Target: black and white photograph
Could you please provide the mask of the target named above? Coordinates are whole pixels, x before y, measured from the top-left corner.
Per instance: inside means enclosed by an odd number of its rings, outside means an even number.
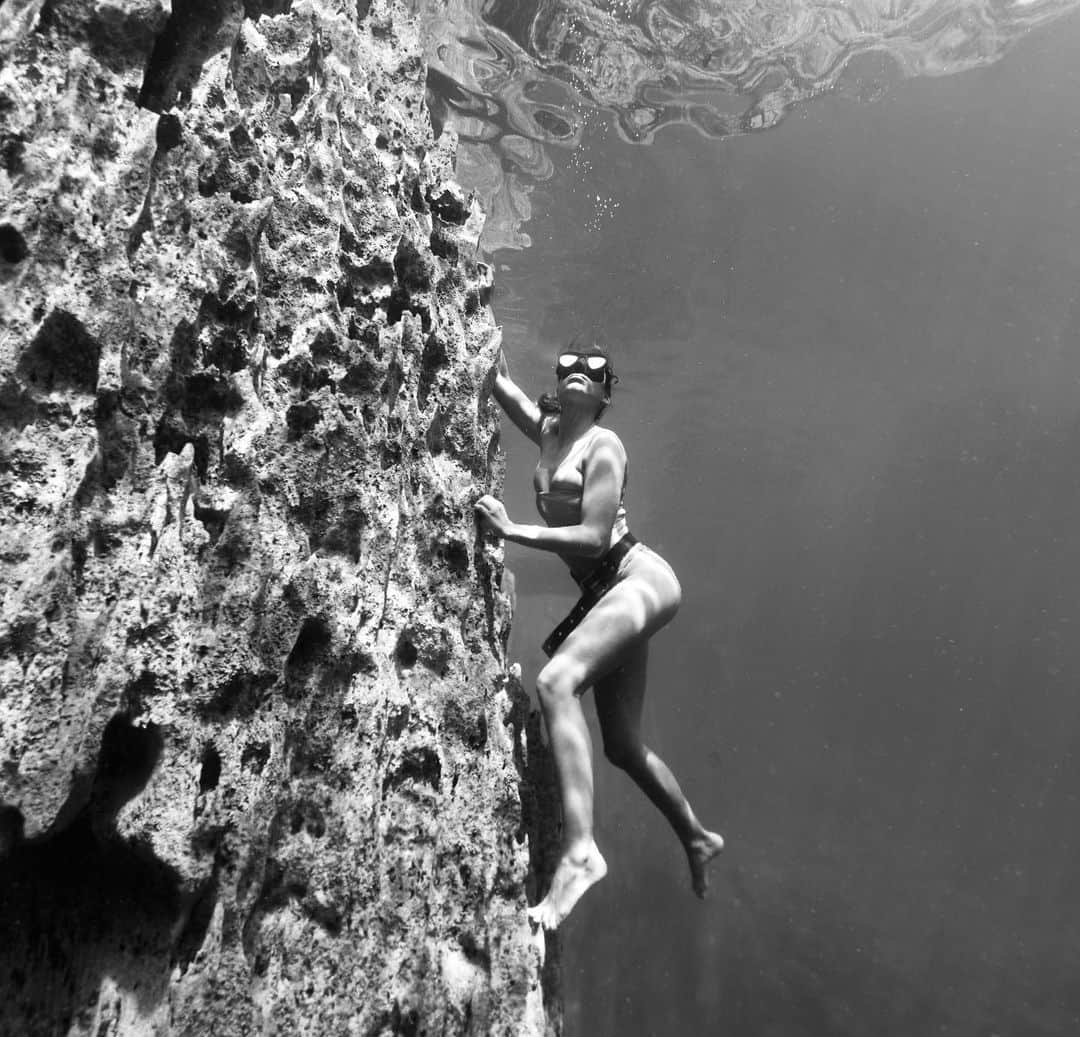
[[[1080,0],[0,0],[0,1037],[1075,1037],[1080,1034],[1080,8]]]

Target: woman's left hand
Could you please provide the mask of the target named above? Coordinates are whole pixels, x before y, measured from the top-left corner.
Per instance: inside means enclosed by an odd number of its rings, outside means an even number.
[[[491,495],[484,495],[478,499],[475,505],[476,514],[483,527],[490,529],[500,536],[505,537],[510,521],[505,507],[498,499]]]

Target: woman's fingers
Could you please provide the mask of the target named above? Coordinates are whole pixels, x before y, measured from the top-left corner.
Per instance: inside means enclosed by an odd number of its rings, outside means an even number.
[[[493,517],[492,510],[492,505],[495,499],[488,495],[484,495],[475,502],[475,512],[482,523],[486,525],[490,523]]]
[[[497,358],[497,371],[500,376],[509,377],[508,363],[502,348],[502,326],[498,325],[493,331],[489,339],[488,346],[495,346],[499,350]]]
[[[500,501],[491,495],[485,494],[478,499],[474,505],[477,516],[484,524],[498,531],[501,522],[505,516],[505,511]]]

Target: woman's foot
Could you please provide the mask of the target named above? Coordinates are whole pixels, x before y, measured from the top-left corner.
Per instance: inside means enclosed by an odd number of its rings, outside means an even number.
[[[581,848],[566,851],[558,864],[547,895],[543,901],[527,911],[531,920],[548,930],[553,930],[565,919],[582,895],[594,884],[602,879],[607,873],[607,865],[594,842],[590,841]]]
[[[691,873],[692,887],[696,895],[701,898],[705,897],[708,886],[707,865],[724,847],[724,840],[718,833],[710,832],[705,832],[702,836],[691,840],[686,847],[687,856]]]

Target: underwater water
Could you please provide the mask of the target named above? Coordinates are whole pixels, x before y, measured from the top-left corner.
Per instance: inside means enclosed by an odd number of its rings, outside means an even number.
[[[659,814],[597,751],[597,836],[611,869],[561,928],[568,1037],[721,1034],[739,1037],[1029,1037],[1080,1033],[1080,232],[1080,11],[1065,4],[859,4],[512,4],[486,1],[431,12],[432,112],[463,135],[461,175],[492,207],[486,242],[496,273],[495,309],[515,378],[536,394],[550,386],[552,354],[575,333],[604,338],[622,378],[606,421],[628,446],[630,526],[673,564],[684,586],[682,611],[652,642],[646,740],[671,763],[701,817],[728,839],[704,904],[691,895],[680,850]],[[538,645],[575,598],[557,559],[510,545],[519,601],[511,651],[531,680],[543,661]],[[532,447],[506,424],[510,516],[533,522]]]

